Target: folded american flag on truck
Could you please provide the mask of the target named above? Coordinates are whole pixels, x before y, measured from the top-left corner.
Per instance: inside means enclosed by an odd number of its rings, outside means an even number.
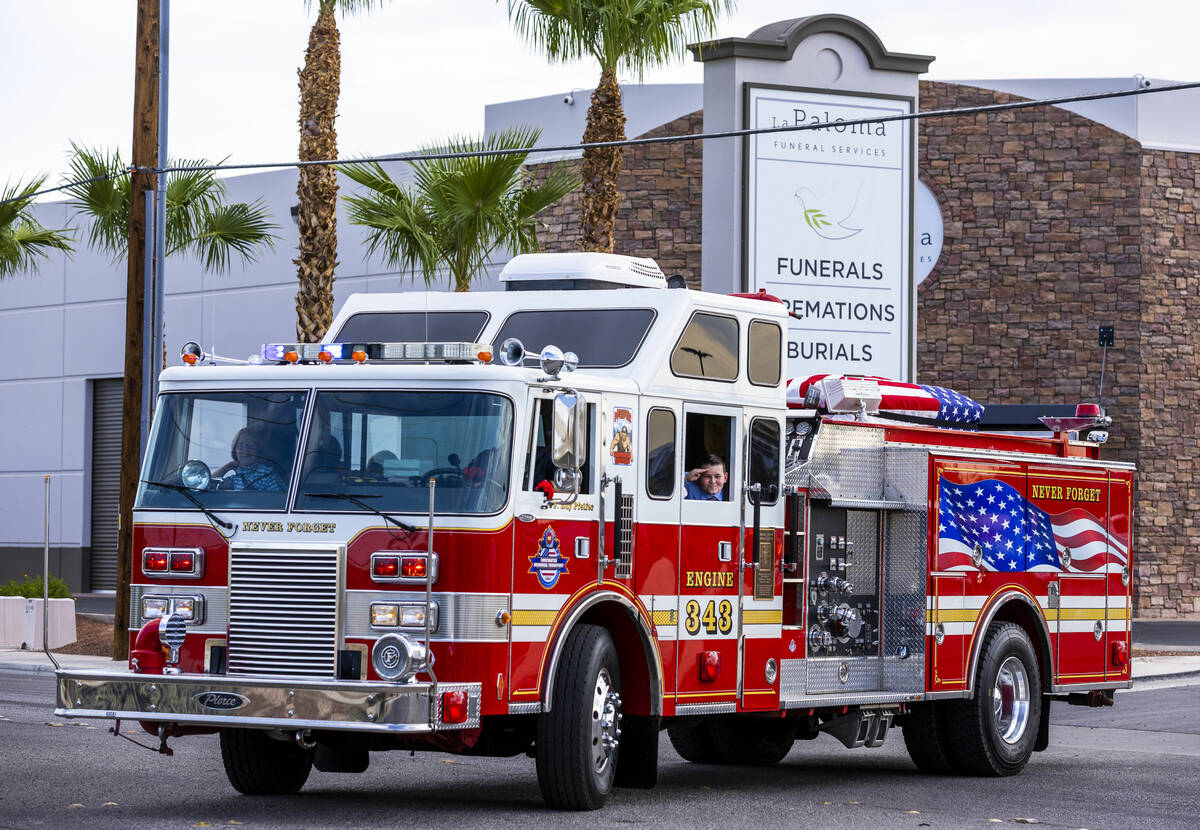
[[[967,424],[979,423],[985,407],[974,400],[953,390],[937,386],[906,383],[879,377],[822,374],[812,376],[802,381],[795,379],[789,381],[787,393],[788,404],[792,406],[802,406],[809,387],[816,385],[821,393],[821,405],[825,407],[825,394],[824,381],[860,377],[865,380],[873,380],[878,384],[881,395],[879,411],[952,423]]]

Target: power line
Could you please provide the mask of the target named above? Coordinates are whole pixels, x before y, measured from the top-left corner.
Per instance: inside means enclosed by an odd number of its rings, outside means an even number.
[[[838,127],[845,128],[857,126],[1001,112],[1200,88],[1200,81],[1158,86],[966,107],[924,111],[827,123],[813,123],[632,139],[517,149],[503,149],[437,153],[409,153],[347,159],[251,163],[243,164],[181,165],[176,166],[129,168],[113,173],[41,190],[23,197],[3,200],[0,204],[28,199],[95,181],[138,172],[149,174],[184,172],[259,170],[321,166],[337,166],[376,162],[412,162],[524,154],[529,155],[578,151],[589,148],[628,147],[756,136],[761,134],[799,132]]]
[[[446,153],[412,153],[351,159],[275,162],[257,164],[180,166],[141,170],[146,173],[185,171],[220,171],[344,165],[360,163],[405,161],[409,162],[523,154],[541,154],[597,148],[635,146],[751,136],[769,133],[806,131],[833,127],[832,123],[810,123],[780,127],[747,128],[736,130],[562,145],[524,149],[483,150]],[[1062,104],[1200,88],[1200,82],[1190,82],[1160,87],[1142,87],[1133,89],[951,109],[936,110],[835,122],[838,127],[843,127],[1007,111]]]
[[[130,166],[117,171],[102,174],[88,178],[69,182],[54,187],[46,188],[21,196],[0,200],[0,205],[31,200],[43,195],[60,191],[100,181],[114,179],[130,175],[138,171],[138,168]]]

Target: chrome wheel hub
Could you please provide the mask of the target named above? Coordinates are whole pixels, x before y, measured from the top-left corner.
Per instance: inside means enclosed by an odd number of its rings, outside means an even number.
[[[993,689],[993,721],[999,735],[1005,743],[1012,744],[1019,742],[1025,733],[1030,717],[1030,691],[1028,674],[1024,665],[1016,656],[1009,656],[1001,666],[997,674]]]
[[[604,774],[613,762],[621,733],[620,723],[622,718],[620,711],[621,703],[620,695],[615,689],[610,675],[607,669],[602,668],[595,681],[591,710],[591,751],[594,771],[598,774]]]

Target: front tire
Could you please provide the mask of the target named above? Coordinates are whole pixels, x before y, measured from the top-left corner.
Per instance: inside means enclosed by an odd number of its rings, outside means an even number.
[[[1023,769],[1032,754],[1037,737],[1043,702],[1039,666],[1032,644],[1023,629],[1014,623],[1002,623],[991,626],[984,641],[975,682],[976,696],[972,699],[956,701],[948,705],[948,725],[955,758],[964,773],[985,776],[1008,776],[1017,774]]]
[[[613,786],[618,759],[620,728],[620,672],[615,647],[607,630],[594,625],[578,625],[568,636],[553,687],[550,711],[539,716],[536,740],[536,764],[539,786],[547,804],[555,809],[594,810],[603,806]]]
[[[299,791],[306,781],[312,768],[315,749],[306,749],[294,743],[275,740],[262,730],[242,729],[222,729],[220,733],[221,756],[228,779],[236,790],[247,795],[268,795],[291,794]]]

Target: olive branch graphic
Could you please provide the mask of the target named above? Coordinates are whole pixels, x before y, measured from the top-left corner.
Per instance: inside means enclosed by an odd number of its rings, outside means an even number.
[[[833,224],[828,220],[824,211],[818,208],[813,208],[804,210],[804,218],[806,223],[815,231],[819,232],[822,226],[828,227]]]

